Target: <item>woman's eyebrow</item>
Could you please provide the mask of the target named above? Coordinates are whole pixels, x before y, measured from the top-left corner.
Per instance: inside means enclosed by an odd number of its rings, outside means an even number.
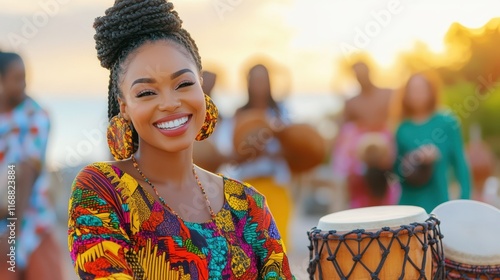
[[[156,83],[156,80],[152,78],[140,78],[136,80],[132,83],[131,88],[136,84],[143,83],[147,83],[151,84]]]
[[[170,78],[173,79],[174,79],[182,75],[183,74],[188,72],[194,74],[193,71],[187,68],[185,69],[183,69],[173,73],[174,74],[171,74]]]

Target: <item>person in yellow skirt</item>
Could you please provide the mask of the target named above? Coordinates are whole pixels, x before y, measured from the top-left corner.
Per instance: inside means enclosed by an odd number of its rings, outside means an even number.
[[[282,151],[280,142],[276,137],[276,133],[284,128],[289,122],[285,109],[273,99],[271,92],[271,84],[267,68],[260,64],[252,67],[248,75],[248,102],[236,111],[234,118],[233,134],[235,161],[229,166],[224,168],[225,172],[229,172],[238,179],[243,180],[257,187],[258,191],[266,196],[268,205],[272,212],[284,243],[289,247],[290,243],[287,237],[288,228],[293,209],[289,188],[291,177],[291,173]]]

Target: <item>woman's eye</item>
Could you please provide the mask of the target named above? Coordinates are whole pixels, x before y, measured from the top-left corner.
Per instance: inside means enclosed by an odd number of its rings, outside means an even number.
[[[152,91],[148,90],[146,91],[142,91],[138,94],[135,96],[139,98],[141,97],[153,95],[156,94]]]
[[[186,87],[191,86],[195,84],[194,82],[186,81],[184,82],[183,82],[175,89],[180,89]]]

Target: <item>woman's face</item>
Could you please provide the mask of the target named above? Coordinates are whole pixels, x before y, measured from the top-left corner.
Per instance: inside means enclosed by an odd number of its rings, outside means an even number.
[[[151,43],[146,43],[128,58],[120,85],[123,96],[120,100],[120,110],[125,118],[131,120],[139,136],[142,149],[145,144],[167,152],[176,152],[190,147],[204,122],[206,107],[200,81],[199,72],[194,62],[187,53],[180,51],[181,47],[170,41],[159,41]]]
[[[7,102],[12,103],[16,103],[24,94],[26,86],[25,75],[25,69],[24,64],[22,60],[18,59],[11,62],[7,68],[6,74],[2,76],[1,86],[2,90],[0,92]]]
[[[257,66],[252,69],[249,74],[248,87],[249,85],[249,94],[253,94],[253,99],[256,103],[260,104],[264,104],[264,106],[267,106],[268,100],[268,96],[270,92],[270,82],[268,73],[266,69],[262,66]]]
[[[425,112],[429,110],[432,94],[430,90],[428,81],[422,75],[418,75],[411,78],[407,85],[406,100],[405,102],[411,107],[414,113],[421,113]]]

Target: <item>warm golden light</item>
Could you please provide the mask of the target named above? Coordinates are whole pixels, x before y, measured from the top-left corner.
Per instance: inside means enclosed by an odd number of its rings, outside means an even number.
[[[416,40],[423,43],[415,47],[421,49],[422,54],[443,51],[445,47],[443,39],[446,32],[455,21],[465,26],[477,28],[489,21],[500,8],[500,2],[492,0],[473,1],[433,1],[379,0],[375,1],[285,0],[261,1],[237,0],[184,0],[173,2],[184,21],[185,26],[197,41],[206,67],[218,68],[223,77],[216,90],[223,92],[240,93],[244,91],[244,64],[254,55],[263,55],[271,58],[276,64],[289,69],[280,92],[305,93],[343,91],[351,81],[337,71],[339,64],[352,53],[345,50],[370,53],[383,68],[398,63],[399,52],[413,50]],[[92,24],[95,17],[103,14],[113,1],[30,0],[22,1],[0,0],[0,49],[19,51],[25,58],[30,70],[29,81],[29,90],[35,94],[104,94],[107,87],[107,72],[100,67],[95,55]]]

